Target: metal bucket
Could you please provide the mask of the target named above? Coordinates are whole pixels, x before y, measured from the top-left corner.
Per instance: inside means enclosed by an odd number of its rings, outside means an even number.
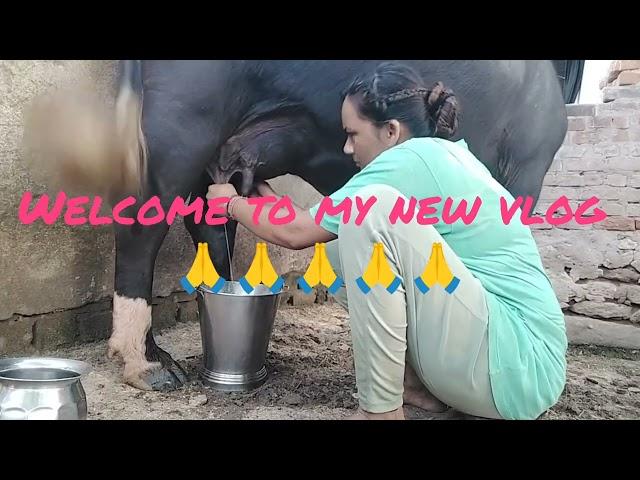
[[[0,360],[0,420],[85,420],[87,416],[87,405],[85,392],[80,381],[81,377],[87,374],[92,369],[87,363],[73,360],[54,358],[6,358]]]
[[[268,374],[265,365],[266,356],[277,310],[280,292],[274,294],[265,286],[259,283],[250,295],[246,293],[238,282],[228,281],[217,294],[203,287],[199,288],[197,297],[204,358],[200,373],[203,382],[217,390],[226,391],[249,391],[265,383]]]

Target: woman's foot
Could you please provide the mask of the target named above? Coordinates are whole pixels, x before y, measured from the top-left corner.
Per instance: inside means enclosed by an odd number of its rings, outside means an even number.
[[[404,413],[402,407],[397,409],[389,412],[381,413],[376,413],[366,412],[359,407],[355,414],[350,416],[345,419],[350,420],[405,420]]]
[[[409,389],[405,387],[403,398],[404,405],[410,405],[432,413],[442,413],[450,409],[447,405],[440,401],[431,394],[423,387],[420,389]]]
[[[448,406],[439,400],[427,390],[407,361],[405,365],[404,389],[403,400],[404,404],[414,406],[423,410],[434,413],[442,413],[448,410]]]

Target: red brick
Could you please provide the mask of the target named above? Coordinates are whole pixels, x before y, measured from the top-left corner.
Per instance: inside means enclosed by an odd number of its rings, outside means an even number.
[[[615,143],[622,142],[626,142],[630,140],[630,136],[627,130],[623,129],[603,128],[599,130],[596,138],[590,137],[591,143],[607,143],[611,142]],[[573,134],[584,134],[587,132],[576,132]],[[584,138],[579,138],[578,140],[582,141]]]
[[[583,131],[580,131],[576,132],[572,132],[569,136],[570,142],[577,145],[581,145],[591,143],[590,138],[588,133]]]
[[[554,227],[550,224],[546,222],[546,219],[545,222],[541,224],[535,224],[529,225],[530,229],[533,230],[549,230],[553,228]]]
[[[594,125],[599,128],[629,128],[629,125],[631,122],[628,115],[622,114],[614,115],[607,113],[603,115],[596,115],[594,118]]]
[[[640,71],[636,70],[637,71],[625,71],[620,74],[618,78],[619,85],[634,85],[640,83]]]
[[[621,66],[621,61],[619,60],[616,60],[612,61],[609,67],[609,71],[607,77],[607,82],[611,82],[616,79],[622,69]]]
[[[608,82],[612,82],[613,80],[617,79],[621,72],[629,70],[633,70],[640,69],[640,60],[614,60],[610,65],[609,69],[609,73],[607,77]]]
[[[602,221],[593,224],[593,228],[598,229],[610,230],[625,231],[632,231],[636,229],[636,220],[632,218],[624,217],[610,217]]]
[[[568,130],[571,131],[581,131],[585,130],[585,124],[584,119],[583,119],[579,117],[569,117],[568,120]]]
[[[629,70],[633,70],[640,69],[640,60],[620,60],[619,67],[621,71]],[[618,66],[618,64],[615,65]]]
[[[567,230],[583,230],[592,229],[595,224],[586,224],[582,225],[577,223],[574,218],[572,220],[564,224],[555,226],[555,228],[557,228]]]
[[[612,127],[613,121],[613,116],[611,115],[598,115],[594,117],[594,123],[595,127],[600,128],[605,128]]]

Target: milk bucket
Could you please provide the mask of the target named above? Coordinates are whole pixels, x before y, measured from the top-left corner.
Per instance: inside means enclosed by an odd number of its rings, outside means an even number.
[[[266,381],[267,375],[265,360],[277,310],[280,292],[274,294],[270,289],[259,283],[251,293],[247,294],[238,282],[228,280],[221,290],[215,293],[204,287],[199,287],[197,297],[204,358],[200,373],[204,383],[218,390],[227,391],[248,391],[260,386]]]

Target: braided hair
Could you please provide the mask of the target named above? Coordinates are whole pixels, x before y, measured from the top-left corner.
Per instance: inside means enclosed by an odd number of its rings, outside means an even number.
[[[355,100],[361,115],[377,124],[382,124],[394,118],[407,126],[414,137],[436,137],[448,139],[454,136],[458,128],[460,107],[454,93],[440,82],[427,89],[420,75],[411,68],[403,64],[382,63],[370,77],[357,77],[343,93],[343,100],[348,96]]]

